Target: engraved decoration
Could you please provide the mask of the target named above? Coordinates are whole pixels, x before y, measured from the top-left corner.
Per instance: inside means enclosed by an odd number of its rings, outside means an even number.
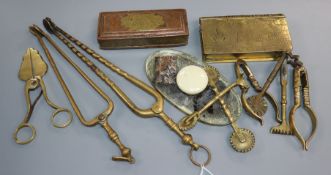
[[[162,16],[157,14],[144,14],[132,13],[134,14],[129,14],[121,18],[121,25],[129,30],[138,31],[148,30],[155,29],[166,24]]]

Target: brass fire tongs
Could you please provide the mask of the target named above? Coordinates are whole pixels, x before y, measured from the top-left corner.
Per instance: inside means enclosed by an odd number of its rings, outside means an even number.
[[[43,48],[46,55],[55,73],[57,78],[61,85],[75,113],[79,119],[81,123],[87,126],[94,126],[99,124],[105,129],[108,134],[109,138],[118,146],[121,152],[121,156],[115,156],[111,158],[115,161],[127,161],[133,164],[134,159],[131,155],[131,150],[122,144],[116,132],[112,129],[107,120],[109,116],[112,112],[114,106],[112,101],[87,75],[62,51],[50,37],[37,26],[34,25],[29,28],[31,33],[37,38],[40,44]],[[55,62],[48,49],[42,38],[45,37],[49,42],[62,56],[88,83],[107,103],[107,108],[95,117],[90,120],[86,120],[82,114],[73,97],[70,91],[62,77],[57,67]]]
[[[44,25],[48,32],[55,35],[59,39],[79,58],[102,80],[110,87],[127,106],[129,108],[136,114],[144,118],[157,117],[164,121],[165,124],[179,136],[181,137],[183,144],[190,145],[191,147],[190,154],[190,158],[193,164],[199,166],[203,166],[208,164],[210,160],[210,154],[208,148],[202,145],[200,145],[194,142],[192,136],[180,130],[176,123],[163,111],[163,107],[164,103],[162,95],[154,89],[138,79],[126,72],[121,69],[79,41],[61,29],[53,23],[49,17],[43,20]],[[92,57],[107,67],[111,70],[124,78],[136,86],[155,98],[156,102],[150,108],[146,109],[139,108],[135,104],[114,82],[109,78],[94,64],[71,44],[70,41],[79,47]],[[208,160],[204,164],[200,164],[193,160],[192,156],[192,152],[199,150],[197,149],[202,148],[207,151],[208,155]]]

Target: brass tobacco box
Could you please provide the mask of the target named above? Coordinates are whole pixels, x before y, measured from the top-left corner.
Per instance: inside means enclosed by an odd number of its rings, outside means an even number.
[[[234,62],[239,58],[248,61],[267,61],[276,60],[279,58],[280,52],[291,52],[292,48],[291,40],[286,19],[283,14],[268,14],[264,15],[249,15],[231,16],[209,17],[200,17],[200,30],[202,46],[203,59],[207,62]]]
[[[99,14],[98,31],[98,41],[101,49],[111,49],[134,48],[163,47],[170,47],[183,45],[187,45],[189,32],[187,22],[186,9],[165,9],[163,10],[149,10],[129,11],[107,12],[102,12]]]

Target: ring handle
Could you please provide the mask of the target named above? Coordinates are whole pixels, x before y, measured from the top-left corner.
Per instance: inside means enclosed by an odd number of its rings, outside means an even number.
[[[30,142],[34,140],[36,135],[36,131],[34,127],[30,124],[29,123],[26,123],[19,125],[18,128],[17,127],[14,133],[14,139],[17,144],[21,144],[21,145],[30,143]],[[31,130],[32,135],[26,140],[20,140],[18,137],[18,133],[24,128],[30,128]]]
[[[64,128],[71,124],[72,120],[73,120],[73,116],[70,110],[64,108],[60,108],[56,110],[55,109],[55,113],[54,111],[51,118],[51,122],[54,127],[59,128]],[[67,113],[69,117],[67,121],[63,124],[59,124],[55,122],[56,115],[57,117],[58,115],[56,114],[62,113],[60,112],[64,112]]]
[[[200,163],[195,160],[194,161],[193,155],[193,151],[197,151],[199,149],[194,149],[192,146],[189,152],[189,157],[192,163],[197,166],[200,167],[206,166],[210,163],[211,159],[211,155],[210,151],[207,147],[203,145],[199,145],[199,148],[201,148],[207,152],[207,156],[208,156],[207,160],[203,163]]]

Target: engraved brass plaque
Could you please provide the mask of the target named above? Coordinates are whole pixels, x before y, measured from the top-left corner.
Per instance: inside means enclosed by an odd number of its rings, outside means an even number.
[[[264,61],[277,60],[279,57],[279,52],[291,52],[292,48],[291,40],[285,16],[281,14],[271,14],[267,15],[250,15],[232,16],[210,17],[204,17],[200,18],[200,28],[203,53],[203,57],[206,62],[234,62],[239,58],[248,61]]]
[[[146,14],[136,13],[134,14],[129,14],[121,19],[121,25],[129,29],[130,30],[137,31],[146,30],[150,30],[155,29],[165,24],[164,20],[162,16],[157,14]]]

